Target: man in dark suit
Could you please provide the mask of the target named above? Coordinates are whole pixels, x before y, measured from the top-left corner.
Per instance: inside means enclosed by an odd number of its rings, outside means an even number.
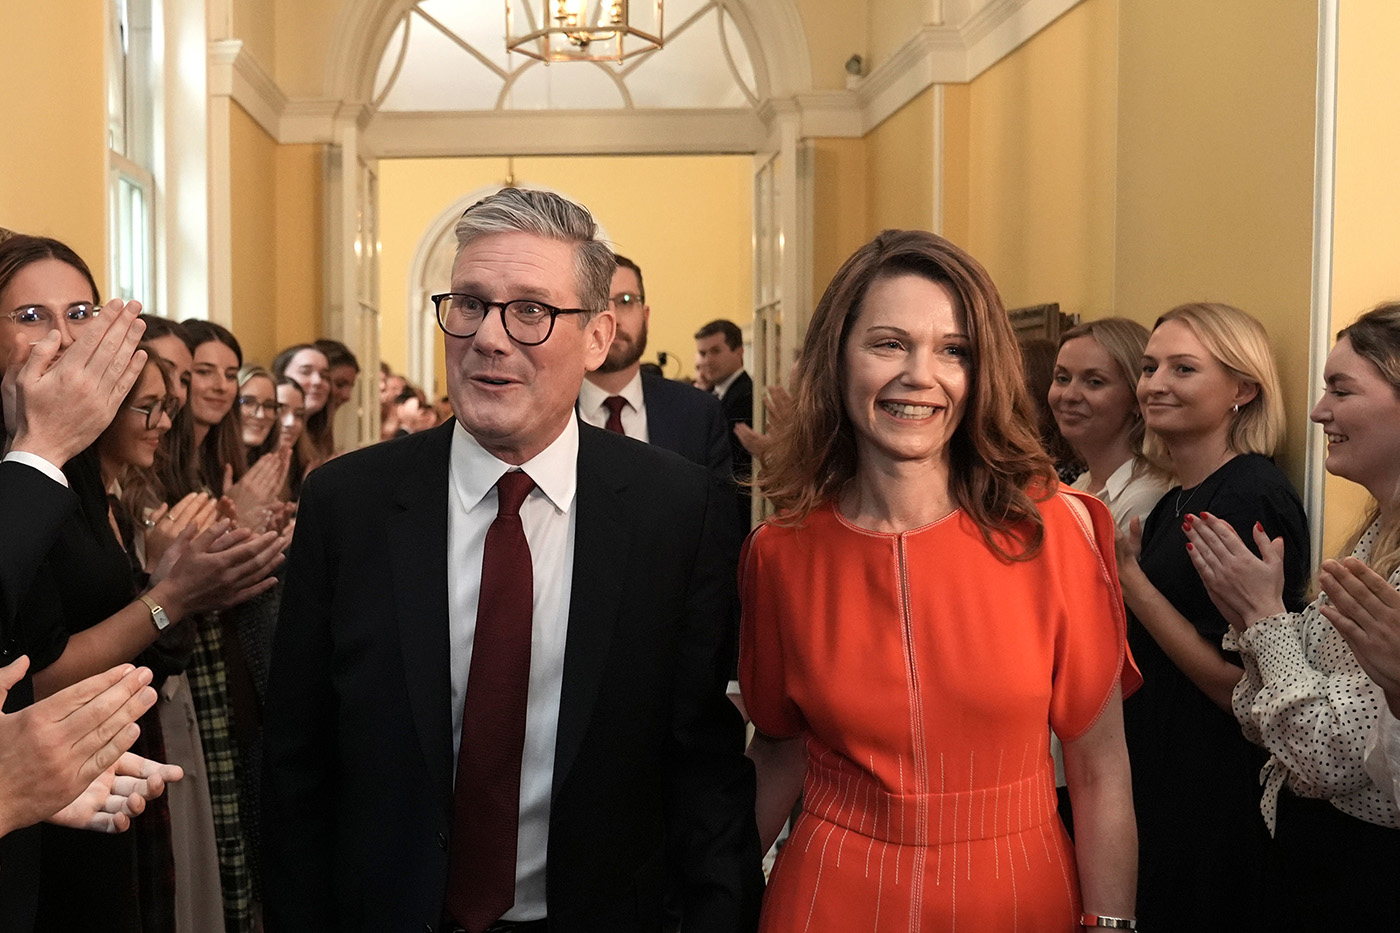
[[[753,814],[753,773],[742,752],[742,723],[723,694],[736,608],[733,558],[718,542],[728,505],[705,471],[666,451],[579,424],[573,409],[585,372],[603,362],[614,333],[608,294],[614,262],[587,210],[549,193],[506,189],[469,208],[458,224],[451,292],[436,297],[456,420],[446,426],[336,458],[312,473],[303,493],[274,649],[266,712],[265,911],[268,930],[447,930],[576,933],[659,930],[667,878],[680,878],[686,933],[752,930],[762,884]]]
[[[743,526],[747,529],[751,520],[751,491],[746,482],[752,477],[752,456],[740,441],[733,428],[740,423],[752,428],[753,418],[753,382],[744,369],[742,330],[730,320],[718,319],[705,325],[695,335],[697,346],[697,374],[720,401],[727,423],[735,481],[738,485],[737,507]]]
[[[581,388],[578,409],[582,421],[671,450],[704,467],[722,484],[729,485],[733,478],[731,446],[723,411],[713,396],[694,387],[640,372],[640,359],[647,346],[650,308],[646,303],[641,269],[634,261],[618,253],[608,302],[616,318],[615,334],[604,363],[587,375]]]

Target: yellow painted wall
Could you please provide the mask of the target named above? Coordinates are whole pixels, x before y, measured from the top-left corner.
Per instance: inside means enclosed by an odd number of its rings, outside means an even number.
[[[588,206],[619,250],[643,268],[648,302],[652,309],[647,362],[661,349],[677,357],[686,373],[693,372],[694,331],[709,320],[725,316],[743,326],[751,320],[752,282],[751,236],[752,160],[746,156],[678,157],[521,158],[514,161],[516,184],[548,186]],[[482,186],[500,184],[507,171],[505,159],[386,160],[380,162],[381,312],[381,358],[401,372],[407,361],[406,294],[414,253],[435,217],[460,197]],[[446,381],[439,363],[439,385]],[[672,362],[666,374],[676,373]]]
[[[884,63],[926,24],[933,22],[935,12],[938,5],[934,0],[868,0],[869,44],[870,52],[868,65],[872,68]]]
[[[869,0],[792,0],[801,18],[812,64],[813,88],[826,90],[844,88],[846,80],[845,63],[854,53],[868,58],[868,22],[866,13]]]
[[[321,147],[316,145],[280,146],[236,103],[232,106],[230,120],[232,284],[233,312],[232,327],[243,348],[246,362],[268,366],[277,352],[288,345],[313,340],[321,335],[322,252]]]
[[[1086,0],[974,80],[968,89],[965,118],[961,93],[944,91],[950,119],[945,126],[945,149],[954,152],[948,177],[966,176],[966,228],[956,193],[945,190],[945,229],[987,267],[1009,308],[1057,302],[1065,313],[1096,317],[1112,313],[1114,249],[1114,177],[1117,94],[1117,0]],[[958,164],[965,139],[965,165]]]
[[[1167,5],[1154,0],[1120,0],[1118,117],[1115,310],[1148,323],[1173,305],[1191,300],[1219,300],[1237,305],[1264,322],[1285,373],[1305,372],[1308,361],[1317,29],[1316,4],[1270,0],[1181,0]],[[1285,380],[1289,439],[1282,465],[1301,489],[1307,412],[1312,390],[1303,378]]]
[[[868,239],[867,226],[868,199],[866,193],[866,147],[861,139],[836,139],[813,140],[813,170],[814,174],[812,296],[813,303],[819,300],[831,278],[843,262]]]
[[[275,74],[277,55],[275,27],[277,0],[230,0],[232,35],[243,41],[243,51],[252,55],[269,74]],[[303,37],[299,40],[304,43],[311,37]]]
[[[314,144],[278,145],[276,153],[276,239],[275,336],[278,349],[297,343],[308,342],[321,336],[324,310],[323,293],[324,220],[323,177],[324,147]]]
[[[0,227],[55,237],[67,243],[89,263],[105,298],[108,293],[105,222],[106,212],[104,27],[100,7],[89,0],[47,0],[43,3],[8,0],[0,5],[0,86],[8,90],[0,96],[0,125],[5,128],[5,143],[0,146]]]
[[[882,229],[890,228],[930,230],[934,224],[934,91],[930,88],[916,97],[864,137],[867,151],[866,180],[869,202],[867,221],[867,238]]]
[[[960,245],[967,246],[971,243],[972,212],[971,197],[971,179],[972,89],[970,84],[944,86],[943,91],[943,168],[942,183],[943,205],[941,235]]]
[[[1400,65],[1393,46],[1400,33],[1400,5],[1374,2],[1339,5],[1335,215],[1331,333],[1335,333],[1364,311],[1381,302],[1400,298],[1400,185],[1396,179],[1397,154],[1400,150],[1400,123],[1396,120],[1395,89],[1400,87]],[[1336,554],[1363,511],[1368,497],[1362,488],[1342,479],[1327,477],[1324,555]],[[1307,389],[1315,399],[1320,387],[1310,385]]]
[[[277,351],[276,322],[276,228],[277,224],[276,143],[236,102],[230,109],[232,323],[231,327],[242,346],[245,362],[267,366]]]
[[[345,0],[275,0],[273,24],[275,43],[275,74],[280,88],[290,97],[321,97],[327,93],[324,81],[331,41],[338,15],[350,4]],[[270,73],[274,70],[273,59],[259,60]]]

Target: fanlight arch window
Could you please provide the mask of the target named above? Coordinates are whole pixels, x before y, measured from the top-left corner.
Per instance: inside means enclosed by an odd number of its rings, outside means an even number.
[[[392,33],[379,63],[374,88],[373,109],[391,112],[423,112],[513,110],[723,109],[756,107],[761,95],[746,42],[725,0],[667,0],[665,47],[621,62],[569,62],[547,65],[528,56],[506,52],[504,5],[496,2],[463,3],[459,0],[421,0],[404,14]]]

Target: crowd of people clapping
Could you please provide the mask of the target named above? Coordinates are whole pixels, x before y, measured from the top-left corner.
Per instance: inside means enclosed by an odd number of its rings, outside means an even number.
[[[930,233],[886,230],[846,260],[816,307],[789,385],[776,391],[767,435],[740,432],[759,464],[752,487],[776,508],[738,553],[739,675],[753,778],[726,768],[726,797],[747,786],[743,826],[727,825],[727,857],[754,860],[732,873],[732,902],[693,923],[700,930],[975,929],[1317,930],[1394,927],[1400,912],[1400,304],[1377,306],[1338,333],[1311,418],[1328,437],[1327,471],[1366,489],[1370,503],[1342,553],[1312,572],[1308,515],[1276,457],[1285,438],[1279,367],[1262,324],[1229,304],[1192,303],[1165,310],[1150,329],[1123,317],[1085,322],[1060,336],[1044,393],[1025,390],[1027,365],[991,276],[963,249]],[[288,834],[262,817],[265,772],[274,810],[309,793],[278,784],[304,737],[275,722],[283,768],[264,766],[263,727],[283,585],[279,576],[308,476],[338,456],[334,413],[352,400],[359,362],[335,340],[292,345],[259,366],[224,326],[141,315],[136,302],[102,301],[86,263],[60,241],[22,235],[0,242],[0,345],[7,452],[0,473],[2,660],[0,671],[0,929],[256,930],[262,925],[264,833]],[[415,452],[504,437],[517,417],[550,449],[540,412],[507,407],[527,359],[538,382],[556,378],[564,353],[603,358],[611,320],[558,263],[539,265],[561,307],[504,293],[475,297],[444,328],[457,365],[497,367],[448,381],[470,403],[453,427],[382,453],[407,469]],[[463,217],[467,287],[489,289],[508,250],[597,249],[592,233],[544,234],[516,219],[557,211],[588,232],[588,212],[548,195],[501,194],[511,210]],[[331,475],[294,605],[326,616],[284,637],[301,658],[353,666],[318,588],[334,584],[336,503],[376,476],[338,464]],[[384,441],[453,422],[453,411],[383,366],[378,391]],[[638,930],[674,924],[684,871],[725,873],[675,857],[652,881]],[[678,685],[697,694],[728,677],[722,638],[709,636]],[[738,714],[706,694],[688,725],[719,756]],[[760,908],[746,897],[758,852],[779,838],[793,814]],[[664,457],[648,461],[682,500],[711,484]],[[588,429],[582,444],[631,463],[636,442]],[[335,722],[340,702],[309,694],[296,722]],[[473,929],[544,930],[542,917],[500,920],[510,904]],[[548,416],[575,423],[569,392],[553,390]],[[704,591],[722,617],[734,574]],[[600,297],[615,260],[592,257]],[[493,463],[486,442],[451,463]],[[693,760],[686,781],[698,788],[714,762]],[[329,772],[361,768],[342,747]],[[550,900],[550,927],[574,928]],[[727,567],[697,550],[697,568]],[[577,532],[561,507],[568,551]],[[297,882],[277,877],[284,904]]]

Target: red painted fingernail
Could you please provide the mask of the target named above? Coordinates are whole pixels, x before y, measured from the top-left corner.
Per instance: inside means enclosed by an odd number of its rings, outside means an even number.
[[[1188,542],[1186,546],[1187,550],[1190,551],[1194,550],[1193,545],[1192,543]]]
[[[1256,521],[1254,526],[1256,530],[1261,532],[1264,530],[1260,522]]]
[[[1182,527],[1183,531],[1189,531],[1191,526],[1189,519],[1182,523]]]

